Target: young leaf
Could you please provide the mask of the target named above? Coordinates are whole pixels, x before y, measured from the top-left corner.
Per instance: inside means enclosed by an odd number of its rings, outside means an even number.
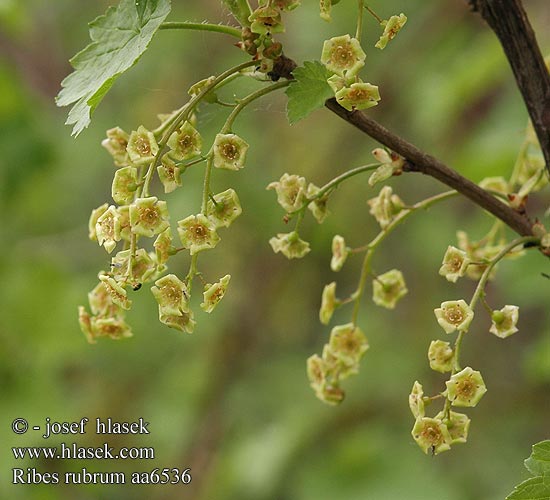
[[[288,97],[287,110],[287,117],[291,125],[306,117],[313,111],[324,106],[325,101],[334,96],[334,92],[326,81],[332,75],[321,63],[314,61],[312,62],[305,62],[303,67],[296,68],[293,72],[295,80],[291,83],[286,92]]]
[[[105,14],[97,18],[89,24],[92,42],[69,61],[75,70],[62,81],[62,89],[56,98],[57,106],[65,106],[75,103],[69,113],[66,124],[74,125],[72,135],[76,136],[89,125],[92,113],[118,77],[128,69],[134,65],[147,48],[153,36],[170,11],[170,0],[122,0],[117,7],[110,7]]]

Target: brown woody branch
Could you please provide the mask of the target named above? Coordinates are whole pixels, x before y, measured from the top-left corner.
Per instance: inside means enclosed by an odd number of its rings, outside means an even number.
[[[325,106],[339,116],[382,144],[404,157],[407,161],[405,170],[420,172],[433,177],[460,193],[504,222],[521,236],[527,236],[532,234],[532,225],[526,216],[513,209],[496,198],[434,157],[420,150],[415,146],[387,129],[360,111],[349,111],[343,108],[333,98],[326,101]]]
[[[546,67],[532,28],[520,0],[467,0],[473,10],[478,12],[498,37],[507,58],[512,69],[519,89],[521,93],[540,143],[548,171],[550,174],[550,75]]]

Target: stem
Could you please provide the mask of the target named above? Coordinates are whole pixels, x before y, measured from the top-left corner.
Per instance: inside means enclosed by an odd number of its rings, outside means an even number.
[[[374,170],[380,166],[380,163],[373,163],[351,169],[334,178],[323,186],[320,189],[316,194],[307,199],[301,207],[296,210],[289,213],[290,216],[303,212],[311,202],[324,196],[328,192],[335,188],[342,182],[347,179],[364,172]]]
[[[201,211],[202,214],[206,215],[207,207],[210,191],[210,183],[211,175],[213,164],[213,152],[210,152],[206,165],[203,186],[203,191]]]
[[[160,25],[159,30],[169,30],[173,29],[184,30],[186,29],[215,32],[227,34],[240,39],[241,37],[241,30],[230,26],[217,24],[205,23],[179,22],[165,22]]]
[[[360,279],[356,290],[354,294],[354,298],[355,302],[352,314],[352,323],[356,325],[361,299],[364,293],[367,278],[370,274],[370,263],[375,252],[378,247],[393,230],[413,213],[418,210],[428,208],[434,204],[452,197],[459,194],[455,191],[448,191],[431,197],[416,203],[411,208],[402,210],[390,223],[387,227],[382,230],[378,234],[366,247],[367,251],[363,261]]]
[[[236,118],[243,109],[249,104],[255,100],[271,92],[287,86],[292,82],[289,81],[282,81],[267,87],[262,88],[250,94],[246,97],[239,101],[228,117],[221,131],[222,134],[230,133],[234,122]]]
[[[365,7],[370,14],[381,24],[383,21],[369,6],[365,6]]]
[[[149,185],[153,172],[160,163],[160,159],[166,148],[166,142],[182,121],[187,120],[195,107],[206,94],[213,88],[221,82],[232,75],[246,68],[256,64],[256,61],[247,61],[227,70],[214,79],[211,83],[203,88],[200,93],[195,96],[185,105],[181,109],[176,115],[168,128],[159,142],[159,150],[154,160],[150,165],[146,173],[140,196],[148,196]]]
[[[358,12],[357,25],[356,34],[355,38],[359,41],[361,40],[362,34],[363,14],[364,4],[364,0],[358,0]]]

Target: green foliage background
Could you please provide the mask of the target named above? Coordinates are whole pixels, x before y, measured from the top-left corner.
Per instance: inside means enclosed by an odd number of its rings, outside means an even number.
[[[329,270],[331,238],[338,232],[354,247],[367,242],[378,230],[364,202],[376,193],[362,177],[342,186],[330,201],[333,214],[321,227],[311,220],[304,226],[303,237],[311,242],[313,252],[304,260],[290,262],[272,252],[267,242],[274,233],[285,231],[280,208],[265,186],[285,172],[298,173],[319,185],[346,169],[369,162],[373,142],[324,109],[291,127],[286,123],[284,94],[258,102],[238,120],[235,130],[251,144],[247,166],[242,172],[215,172],[214,189],[236,188],[245,211],[216,249],[200,261],[208,280],[232,273],[230,292],[212,317],[199,312],[196,332],[188,337],[157,323],[155,302],[146,287],[136,295],[129,318],[136,335],[128,341],[87,344],[78,327],[75,310],[95,284],[97,271],[109,264],[106,253],[87,239],[88,212],[110,198],[111,160],[99,144],[107,128],[118,125],[127,130],[156,125],[155,114],[179,107],[190,84],[244,59],[225,35],[191,32],[160,32],[139,64],[118,81],[97,112],[90,128],[75,141],[64,124],[65,110],[57,109],[52,100],[69,68],[67,60],[88,42],[86,22],[105,11],[108,1],[0,1],[0,235],[2,243],[0,302],[0,363],[1,405],[0,497],[14,499],[146,499],[333,500],[502,500],[526,474],[521,463],[533,443],[550,435],[550,333],[548,317],[548,264],[539,254],[502,264],[497,281],[489,289],[489,300],[496,306],[512,303],[521,306],[520,332],[504,342],[488,333],[488,320],[480,314],[464,345],[464,360],[483,373],[489,391],[479,406],[468,413],[473,418],[469,443],[435,458],[424,456],[411,438],[407,396],[416,378],[432,393],[440,390],[444,378],[429,370],[425,353],[431,339],[444,337],[431,312],[441,301],[471,295],[473,282],[450,285],[436,274],[441,258],[459,227],[480,238],[492,221],[466,201],[458,200],[416,217],[390,237],[374,263],[378,273],[397,266],[404,271],[410,292],[393,314],[365,302],[360,322],[371,343],[359,376],[349,381],[347,400],[338,408],[328,408],[314,398],[305,377],[305,359],[327,341],[329,329],[320,325],[316,317],[323,285],[335,279],[344,294],[355,286],[360,262],[352,257],[338,276]],[[369,50],[363,78],[381,87],[382,103],[368,113],[473,179],[510,174],[527,116],[499,45],[488,29],[459,0],[395,0],[371,3],[382,17],[405,11],[410,22],[385,51]],[[141,417],[150,422],[150,436],[108,438],[111,446],[155,446],[155,461],[14,461],[11,446],[44,446],[75,441],[82,446],[101,446],[105,439],[92,433],[43,440],[34,432],[16,437],[9,428],[14,417],[26,417],[32,425],[42,425],[45,418],[70,422],[86,416],[131,421]],[[40,471],[149,471],[156,467],[192,468],[193,482],[188,486],[10,486],[12,467],[34,467]],[[318,18],[316,2],[306,2],[287,18],[286,50],[297,62],[318,58],[323,39],[354,30],[355,8],[337,4],[332,25]],[[230,21],[217,0],[175,2],[170,20]],[[167,196],[174,219],[195,212],[200,204],[200,168],[184,177],[185,188]],[[441,189],[432,180],[408,174],[390,183],[410,203]],[[546,2],[532,0],[527,6],[543,49],[550,50],[550,11]],[[214,107],[204,105],[198,125],[210,139],[223,119]],[[365,47],[377,40],[376,24],[366,20]],[[530,206],[540,214],[544,209],[540,195]],[[347,311],[335,320],[347,321]]]

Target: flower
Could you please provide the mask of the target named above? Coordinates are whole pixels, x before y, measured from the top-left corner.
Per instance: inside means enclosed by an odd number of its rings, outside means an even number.
[[[95,227],[95,231],[97,239],[99,245],[103,245],[106,251],[110,254],[114,249],[117,243],[121,238],[120,217],[118,212],[115,207],[111,205],[98,217]]]
[[[271,0],[271,4],[277,8],[283,11],[290,11],[296,8],[301,4],[300,0]],[[265,5],[263,4],[270,3],[265,0],[261,0],[263,1],[260,1],[260,5]]]
[[[140,126],[137,131],[132,131],[128,140],[127,151],[130,159],[133,164],[137,166],[147,164],[153,161],[159,150],[159,148],[153,133],[149,131],[144,127]]]
[[[370,207],[370,212],[376,219],[382,229],[385,229],[392,221],[395,216],[404,208],[404,204],[398,196],[393,194],[391,186],[384,186],[377,197],[371,199],[367,202]]]
[[[369,345],[366,337],[359,327],[355,326],[352,322],[347,324],[334,327],[331,331],[329,345],[330,353],[347,366],[356,365],[360,360],[368,349]]]
[[[321,224],[326,218],[330,213],[328,210],[327,205],[329,193],[327,192],[320,197],[316,197],[320,190],[321,189],[311,182],[308,186],[306,194],[308,199],[316,198],[308,204],[308,208],[312,213],[317,222]]]
[[[129,166],[116,170],[112,185],[112,197],[115,202],[120,205],[125,205],[131,203],[134,197],[134,194],[137,187],[137,168]]]
[[[99,278],[103,284],[113,303],[117,305],[126,310],[130,309],[132,302],[128,299],[126,290],[117,283],[114,278],[106,275],[100,275]]]
[[[156,254],[156,258],[159,265],[165,264],[169,258],[173,249],[172,244],[172,236],[170,227],[168,227],[158,235],[153,245]]]
[[[172,133],[168,139],[167,144],[170,149],[169,155],[176,160],[182,161],[192,158],[201,154],[202,144],[202,139],[198,131],[187,121],[181,127]]]
[[[332,0],[320,0],[320,17],[324,20],[328,22],[329,22],[333,19],[331,19],[331,14]]]
[[[451,436],[451,444],[464,443],[467,441],[468,432],[470,424],[470,420],[467,415],[460,413],[450,411],[450,418],[447,420],[443,411],[438,413],[435,418],[443,421],[446,425]]]
[[[376,48],[383,50],[386,46],[388,42],[394,38],[399,31],[400,31],[407,21],[407,17],[402,13],[398,16],[391,16],[389,20],[385,20],[380,23],[384,30],[384,31],[378,42],[375,45]]]
[[[362,49],[360,43],[357,39],[352,38],[347,34],[342,36],[332,38],[324,42],[321,58],[321,62],[327,67],[327,69],[340,76],[344,76],[349,77],[356,74],[364,65],[366,55]]]
[[[251,23],[250,28],[252,32],[262,35],[265,35],[269,33],[275,33],[284,32],[284,25],[282,24],[280,11],[276,8],[267,6],[265,7],[261,7],[257,9],[249,16],[249,20]]]
[[[131,229],[133,233],[151,237],[164,231],[169,225],[168,221],[169,217],[167,206],[165,201],[160,201],[155,197],[149,197],[147,198],[138,198],[131,204],[129,210]]]
[[[464,332],[468,331],[469,326],[474,316],[474,312],[464,300],[461,299],[457,301],[446,301],[441,304],[441,307],[434,310],[435,315],[439,324],[444,330],[448,334],[458,330]]]
[[[144,283],[153,278],[157,270],[156,264],[147,251],[142,248],[138,248],[133,257],[130,249],[118,252],[111,260],[111,267],[113,276],[117,282],[124,281],[130,276],[130,284],[135,287],[137,284]],[[132,265],[129,270],[129,261],[132,257]]]
[[[280,252],[289,259],[304,257],[310,250],[309,243],[299,238],[299,234],[295,231],[288,233],[278,233],[276,237],[272,237],[269,242],[274,252],[276,253]]]
[[[519,316],[519,307],[514,305],[505,305],[502,309],[493,311],[491,316],[492,324],[489,331],[498,337],[505,338],[513,334],[518,331],[517,324]]]
[[[307,360],[307,373],[309,381],[311,386],[316,392],[321,390],[325,383],[326,379],[326,371],[325,364],[322,358],[321,358],[317,354],[310,356]]]
[[[214,166],[218,168],[236,171],[244,167],[246,155],[249,145],[241,138],[234,134],[217,134],[213,146],[213,158]]]
[[[458,278],[464,276],[471,261],[466,252],[453,246],[449,245],[444,256],[441,268],[439,270],[439,274],[444,277],[450,282],[456,282]]]
[[[206,284],[204,288],[204,294],[203,292],[204,301],[199,305],[203,310],[208,313],[212,312],[217,305],[222,299],[224,296],[231,277],[230,275],[226,275],[217,282],[213,284]]]
[[[104,203],[104,204],[95,209],[92,210],[89,220],[88,228],[89,230],[89,239],[97,242],[96,225],[98,220],[101,215],[106,212],[109,206],[108,203]]]
[[[128,157],[127,148],[129,136],[125,131],[118,127],[107,130],[107,138],[102,141],[101,144],[112,156],[116,166],[123,166],[128,164]]]
[[[475,407],[484,394],[488,391],[479,371],[474,371],[471,367],[466,367],[461,371],[453,375],[446,383],[447,388],[446,395],[453,406],[468,407]]]
[[[322,293],[322,302],[321,307],[319,313],[319,319],[322,324],[328,325],[336,307],[338,306],[339,302],[336,298],[335,294],[336,286],[336,282],[332,282],[325,286]]]
[[[215,195],[208,201],[207,208],[208,217],[212,222],[216,228],[225,227],[229,227],[236,218],[241,215],[242,211],[239,199],[236,193],[233,189],[230,188]]]
[[[181,172],[180,168],[176,165],[174,161],[170,159],[166,154],[162,158],[162,164],[157,167],[157,172],[160,180],[163,185],[165,193],[169,193],[174,191],[178,187],[182,185],[181,176]]]
[[[202,213],[197,215],[192,215],[178,222],[178,233],[183,247],[190,250],[190,254],[193,255],[201,251],[210,249],[215,247],[220,240],[213,222]]]
[[[151,287],[151,291],[158,303],[159,307],[159,314],[165,316],[182,316],[189,311],[189,302],[186,285],[175,274],[169,274],[160,279],[155,282],[155,286]]]
[[[129,326],[122,317],[90,317],[90,337],[87,335],[89,343],[95,343],[95,339],[99,337],[109,337],[116,340],[132,337],[133,335]]]
[[[422,385],[418,381],[414,381],[413,387],[409,396],[409,406],[412,413],[415,418],[424,417],[425,415],[425,407],[423,397],[424,394]]]
[[[301,208],[306,198],[306,178],[293,174],[284,173],[279,181],[270,183],[266,189],[275,189],[278,203],[289,213],[297,210]]]
[[[408,293],[402,272],[396,269],[393,269],[379,276],[373,280],[373,301],[378,305],[390,309],[394,309],[397,303],[402,297]]]
[[[349,111],[367,109],[377,105],[380,98],[378,87],[369,83],[359,82],[353,83],[348,87],[345,87],[337,91],[335,95],[337,102],[343,107]]]
[[[431,342],[429,347],[428,354],[429,363],[432,370],[437,371],[442,373],[449,372],[452,370],[454,352],[450,346],[449,342],[438,340]]]
[[[334,235],[332,242],[332,256],[330,266],[332,270],[336,272],[340,270],[343,266],[347,258],[349,253],[349,249],[346,245],[345,241],[343,237],[339,235]]]
[[[448,429],[440,419],[425,417],[418,417],[411,432],[413,437],[419,446],[426,454],[430,451],[435,455],[441,452],[449,450],[452,439]]]
[[[116,208],[117,212],[119,216],[120,230],[120,234],[121,238],[127,241],[131,241],[131,230],[129,210],[129,205],[121,206]]]
[[[167,315],[162,313],[159,305],[159,318],[160,322],[166,325],[171,328],[177,329],[184,332],[189,334],[193,333],[196,322],[194,320],[194,316],[191,310],[184,312],[180,315]]]

